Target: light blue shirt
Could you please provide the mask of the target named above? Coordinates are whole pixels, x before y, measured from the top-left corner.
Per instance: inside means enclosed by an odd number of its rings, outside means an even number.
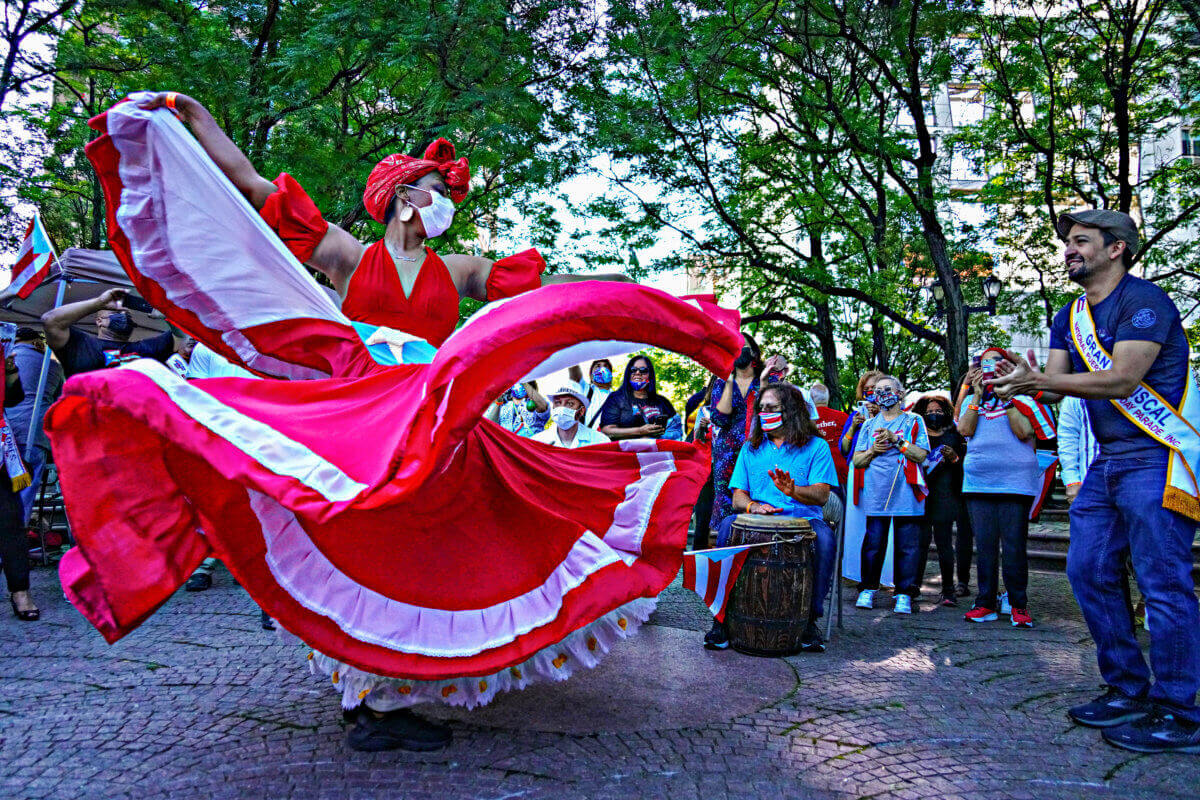
[[[797,487],[823,483],[835,488],[839,484],[837,474],[828,444],[818,434],[802,447],[786,443],[778,446],[765,437],[759,448],[754,449],[748,440],[740,449],[729,485],[731,490],[740,489],[747,492],[754,501],[766,503],[783,510],[783,515],[806,519],[822,519],[822,506],[804,504],[782,493],[776,486],[768,473],[775,468],[789,472]]]
[[[924,500],[917,499],[904,474],[906,458],[895,446],[879,455],[866,467],[861,491],[859,507],[863,513],[869,516],[886,516],[901,517],[922,516],[924,512]],[[888,429],[926,451],[931,448],[924,422],[918,415],[906,412],[889,422],[881,412],[863,423],[858,435],[856,452],[868,451],[875,442],[874,431],[882,429]],[[912,436],[914,422],[917,426],[917,434]]]
[[[1059,421],[1057,430],[1058,450],[1063,483],[1067,485],[1082,482],[1095,458],[1099,455],[1100,446],[1092,431],[1086,405],[1079,397],[1064,397],[1059,408]]]

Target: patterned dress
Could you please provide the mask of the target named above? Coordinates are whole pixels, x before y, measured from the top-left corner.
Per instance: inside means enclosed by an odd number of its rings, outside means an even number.
[[[712,473],[714,496],[711,524],[713,531],[718,528],[722,519],[732,513],[732,498],[729,485],[738,454],[747,437],[750,419],[749,409],[753,408],[759,389],[759,380],[755,376],[745,396],[741,394],[740,388],[735,380],[732,393],[733,398],[731,414],[726,415],[717,410],[717,404],[725,389],[726,380],[718,379],[714,383],[710,405],[713,427],[712,457],[713,461]]]

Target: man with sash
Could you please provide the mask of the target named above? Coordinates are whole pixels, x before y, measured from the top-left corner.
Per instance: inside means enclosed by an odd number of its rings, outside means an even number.
[[[1200,515],[1200,432],[1200,396],[1188,366],[1189,348],[1177,308],[1162,288],[1127,273],[1140,243],[1136,226],[1127,214],[1104,210],[1084,210],[1059,216],[1058,233],[1066,241],[1065,260],[1069,278],[1083,287],[1085,293],[1061,310],[1053,320],[1049,355],[1044,374],[1011,351],[991,383],[1003,398],[1027,393],[1046,403],[1068,395],[1083,398],[1100,451],[1070,508],[1069,580],[1097,647],[1098,667],[1109,689],[1099,699],[1070,709],[1067,715],[1078,724],[1102,729],[1108,743],[1138,752],[1200,752],[1200,714],[1195,695],[1200,686],[1200,615],[1191,572],[1191,549]],[[1131,628],[1121,587],[1122,563],[1129,554],[1152,618],[1150,654],[1154,683]]]

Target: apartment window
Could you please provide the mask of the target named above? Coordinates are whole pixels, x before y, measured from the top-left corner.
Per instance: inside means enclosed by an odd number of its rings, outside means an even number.
[[[1186,157],[1200,159],[1200,129],[1186,127],[1181,129],[1181,154]]]

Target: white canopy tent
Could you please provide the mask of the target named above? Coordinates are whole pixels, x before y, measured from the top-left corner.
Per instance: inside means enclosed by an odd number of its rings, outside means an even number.
[[[110,288],[121,288],[136,296],[132,283],[112,252],[69,247],[53,263],[49,274],[27,298],[21,298],[9,288],[0,291],[0,321],[41,329],[41,314],[65,304],[94,299]],[[49,369],[51,353],[47,348],[42,364],[30,426],[26,440],[26,459],[31,460],[37,426],[40,422],[42,397]],[[136,327],[132,338],[141,339],[167,330],[167,321],[160,312],[153,310],[150,314],[129,310]],[[90,315],[77,323],[84,327],[94,326],[94,315]]]

